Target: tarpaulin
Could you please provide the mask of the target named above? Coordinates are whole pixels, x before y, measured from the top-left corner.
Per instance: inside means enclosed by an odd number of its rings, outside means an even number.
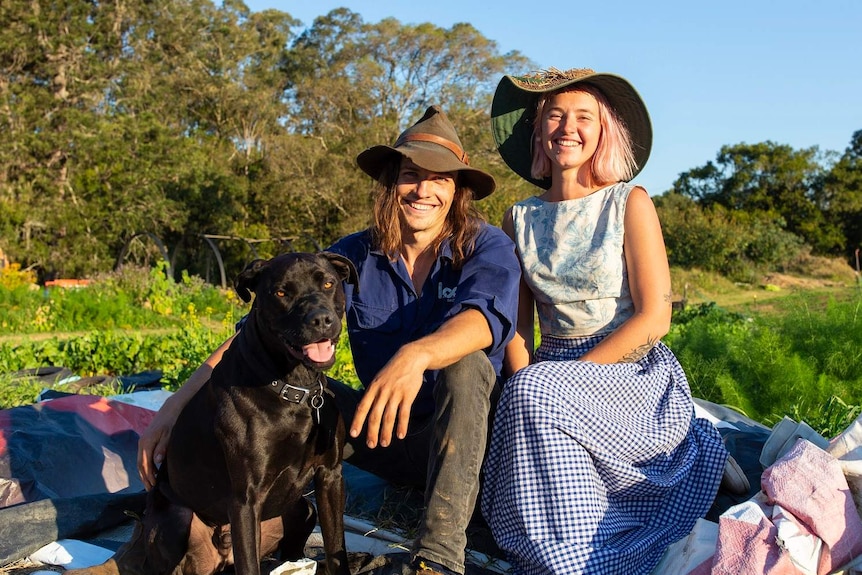
[[[155,411],[102,397],[86,395],[70,395],[45,402],[0,411],[0,563],[18,559],[56,538],[76,536],[89,529],[103,529],[124,519],[126,509],[143,508],[144,488],[135,467],[138,438],[155,415]]]

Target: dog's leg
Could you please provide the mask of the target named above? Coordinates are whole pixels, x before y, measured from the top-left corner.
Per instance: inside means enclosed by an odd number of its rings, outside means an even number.
[[[281,554],[281,559],[287,561],[295,561],[305,557],[305,545],[317,522],[317,516],[314,506],[304,497],[296,501],[292,508],[283,514],[281,518],[284,534],[279,547]]]
[[[147,570],[147,545],[142,522],[137,519],[131,538],[118,549],[113,556],[103,563],[98,565],[76,569],[69,569],[64,571],[64,575],[151,575]]]
[[[118,559],[121,575],[131,574],[135,575],[155,573],[180,575],[184,572],[183,566],[185,562],[192,530],[193,512],[187,507],[173,503],[156,487],[148,493],[149,504],[143,517],[141,539],[144,553],[142,557],[140,545]],[[146,568],[141,571],[140,560],[145,559]]]
[[[147,494],[147,505],[142,519],[136,522],[131,538],[119,548],[115,554],[103,564],[88,568],[65,571],[70,575],[178,575],[189,574],[184,569],[193,515],[190,509],[171,503],[157,488]]]
[[[343,512],[345,505],[344,483],[340,464],[331,469],[320,467],[315,474],[315,496],[317,504],[326,557],[327,572],[331,575],[349,575],[348,562],[344,532],[344,521]]]
[[[260,575],[260,558],[259,554],[261,538],[260,510],[250,504],[241,502],[237,498],[231,503],[229,513],[231,529],[231,536],[233,543],[234,562],[236,575]],[[253,494],[245,494],[245,498],[253,500],[261,495]]]
[[[187,550],[177,570],[174,571],[174,575],[211,575],[222,571],[233,562],[233,558],[230,537],[230,531],[223,526],[213,527],[203,522],[197,515],[193,515],[191,522]]]

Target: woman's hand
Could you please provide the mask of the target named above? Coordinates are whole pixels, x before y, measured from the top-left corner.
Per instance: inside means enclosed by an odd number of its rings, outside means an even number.
[[[137,464],[138,471],[145,488],[149,491],[155,486],[157,470],[164,460],[172,430],[183,408],[190,400],[208,381],[214,368],[219,362],[237,334],[234,334],[218,347],[175,393],[167,399],[150,424],[141,436],[138,443]]]
[[[155,486],[156,472],[164,460],[171,433],[179,413],[169,408],[167,402],[156,415],[150,424],[141,436],[138,443],[137,462],[138,471],[147,491],[151,490]]]

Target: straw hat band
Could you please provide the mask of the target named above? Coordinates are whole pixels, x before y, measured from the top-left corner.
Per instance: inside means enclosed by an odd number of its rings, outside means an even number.
[[[595,71],[589,68],[573,69],[565,71],[561,71],[555,68],[551,68],[541,73],[525,76],[510,76],[511,81],[522,89],[530,91],[543,93],[597,74]]]
[[[419,141],[433,143],[444,147],[451,151],[457,158],[462,163],[469,165],[469,159],[467,154],[460,146],[449,140],[433,134],[423,133],[411,133],[409,134],[403,134],[398,140],[395,145],[396,148],[410,141]]]

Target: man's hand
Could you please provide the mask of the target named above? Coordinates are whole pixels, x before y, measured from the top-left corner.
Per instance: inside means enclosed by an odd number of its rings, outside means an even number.
[[[428,366],[429,356],[421,351],[411,351],[417,346],[409,345],[399,350],[377,375],[365,392],[357,408],[350,431],[351,437],[358,437],[367,422],[366,443],[370,449],[379,445],[386,448],[391,442],[393,430],[397,421],[396,436],[402,440],[407,433],[411,407],[422,385],[424,373]]]
[[[480,311],[468,308],[449,319],[433,333],[403,346],[382,369],[367,388],[356,410],[350,432],[351,437],[358,437],[367,422],[366,443],[369,448],[375,448],[378,444],[385,447],[391,443],[393,427],[399,440],[406,437],[411,409],[421,387],[425,371],[442,369],[453,364],[469,354],[487,348],[494,341],[487,321]]]

